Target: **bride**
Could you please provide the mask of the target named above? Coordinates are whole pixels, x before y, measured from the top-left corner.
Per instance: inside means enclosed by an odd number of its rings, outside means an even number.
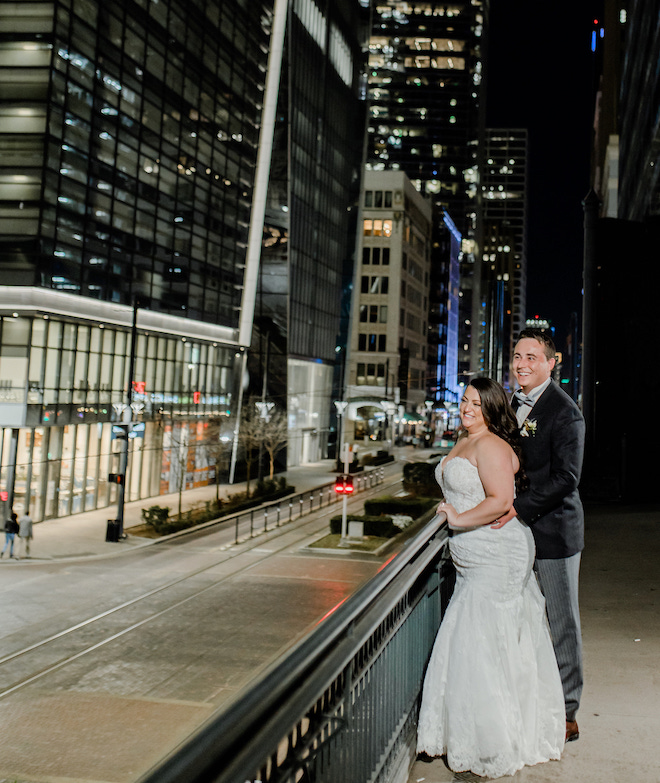
[[[518,423],[501,386],[489,378],[475,378],[467,388],[460,406],[462,432],[454,448],[441,462],[435,472],[446,500],[438,509],[445,513],[453,534],[448,546],[458,575],[455,590],[438,633],[425,676],[418,726],[417,750],[425,756],[446,756],[449,769],[494,778],[512,774],[524,766],[560,758],[565,736],[565,710],[562,686],[546,620],[544,601],[532,569],[535,553],[531,530],[515,518],[499,530],[489,525],[512,505],[516,485],[525,481],[517,453]]]

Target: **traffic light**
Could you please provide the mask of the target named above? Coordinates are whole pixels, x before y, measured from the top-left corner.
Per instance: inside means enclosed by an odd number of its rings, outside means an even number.
[[[351,475],[343,474],[337,476],[334,487],[336,493],[345,495],[352,494],[354,491],[353,477]]]
[[[109,483],[115,483],[119,485],[124,485],[124,474],[118,474],[110,473],[108,476]]]

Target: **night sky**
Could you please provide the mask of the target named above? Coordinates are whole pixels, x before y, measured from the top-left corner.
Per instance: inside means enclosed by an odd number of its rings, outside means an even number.
[[[597,79],[595,57],[590,48],[591,32],[600,4],[597,0],[574,0],[570,3],[540,3],[533,0],[491,0],[491,27],[488,80],[487,126],[492,127],[526,127],[529,133],[528,206],[528,266],[527,317],[549,318],[556,329],[557,348],[563,351],[571,312],[576,312],[581,324],[581,302],[583,234],[582,201],[589,191],[591,143]]]

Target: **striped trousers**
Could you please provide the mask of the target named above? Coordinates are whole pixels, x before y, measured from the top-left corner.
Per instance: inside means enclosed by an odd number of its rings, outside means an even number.
[[[583,684],[582,651],[582,643],[578,596],[578,584],[581,552],[570,557],[557,559],[536,559],[534,567],[541,590],[545,598],[549,625],[564,692],[567,720],[574,720],[579,707]]]

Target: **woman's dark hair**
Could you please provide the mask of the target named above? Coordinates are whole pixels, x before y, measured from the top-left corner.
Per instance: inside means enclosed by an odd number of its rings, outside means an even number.
[[[516,416],[501,385],[489,377],[476,377],[468,383],[478,392],[481,402],[481,409],[486,424],[491,432],[501,438],[511,446],[520,463],[520,468],[515,477],[516,490],[520,492],[527,488],[529,483],[523,467],[520,430]]]

